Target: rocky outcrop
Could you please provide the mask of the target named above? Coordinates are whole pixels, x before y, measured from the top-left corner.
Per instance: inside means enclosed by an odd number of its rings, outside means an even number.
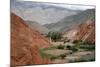
[[[79,26],[79,30],[77,34],[78,41],[79,40],[85,41],[91,43],[95,43],[95,22],[91,20],[88,20],[88,21],[80,25]]]
[[[34,29],[30,29],[27,24],[24,23],[25,21],[13,13],[11,13],[11,65],[17,66],[18,65],[25,65],[40,64],[47,64],[52,62],[50,61],[49,60],[45,58],[43,59],[40,54],[39,51],[39,49],[46,47],[49,47],[50,45],[49,41],[44,37],[36,30]]]
[[[95,22],[92,20],[87,20],[87,21],[82,23],[76,27],[70,30],[65,33],[64,34],[64,38],[65,36],[66,40],[68,40],[72,42],[76,40],[78,41],[82,41],[87,42],[93,44],[95,43]]]

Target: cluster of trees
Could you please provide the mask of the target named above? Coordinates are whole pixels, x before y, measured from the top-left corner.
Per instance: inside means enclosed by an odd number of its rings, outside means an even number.
[[[57,42],[55,41],[61,40],[62,36],[62,34],[58,32],[49,32],[46,37],[47,37],[51,38],[51,40]]]

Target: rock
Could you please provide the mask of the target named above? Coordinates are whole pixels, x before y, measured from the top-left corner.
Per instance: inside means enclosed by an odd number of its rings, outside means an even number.
[[[77,38],[80,40],[85,41],[91,43],[95,43],[95,22],[91,20],[86,20],[88,21],[79,25],[79,30],[77,34]]]
[[[93,44],[95,44],[95,22],[92,20],[87,20],[86,22],[82,23],[76,27],[72,29],[71,30],[66,32],[63,36],[65,39],[66,37],[66,41],[69,40],[70,42],[79,41],[87,42]]]
[[[39,51],[40,48],[48,47],[50,46],[50,42],[36,30],[34,28],[34,30],[27,26],[29,25],[25,24],[25,21],[13,13],[11,13],[11,65],[15,66],[20,65],[25,65],[40,64],[47,64],[52,62],[50,61],[46,58],[43,59],[40,54]]]

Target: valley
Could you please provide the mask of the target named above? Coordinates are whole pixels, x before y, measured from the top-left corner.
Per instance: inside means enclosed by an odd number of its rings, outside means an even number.
[[[87,44],[81,45],[82,44],[78,45],[74,44],[73,46],[69,44],[66,45],[62,44],[64,45],[59,44],[61,45],[55,46],[55,45],[50,48],[45,48],[40,50],[42,56],[45,57],[49,58],[51,61],[55,63],[55,62],[58,63],[69,63],[78,62],[82,62],[95,61],[95,57],[94,59],[95,55],[95,46],[93,45],[85,45]]]
[[[58,8],[56,4],[41,3],[35,2],[37,3],[31,2],[15,2],[11,4],[12,8],[11,13],[11,66],[17,66],[34,65],[53,64],[69,63],[86,62],[95,61],[95,22],[95,8],[86,8],[86,6],[79,6],[83,8],[75,9],[74,8],[78,6],[80,5],[69,5],[74,7],[73,9],[70,7],[69,9],[67,4],[66,7],[59,6]],[[17,9],[19,8],[20,10]]]

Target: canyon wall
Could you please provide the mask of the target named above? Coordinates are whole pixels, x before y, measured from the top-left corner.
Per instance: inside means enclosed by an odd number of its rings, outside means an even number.
[[[11,13],[11,65],[17,66],[18,65],[25,65],[40,64],[46,64],[51,63],[48,59],[44,58],[41,57],[39,49],[40,50],[42,48],[48,47],[50,46],[50,42],[36,30],[35,29],[31,29],[30,26],[29,28],[27,24],[25,24],[25,21],[13,13]]]

